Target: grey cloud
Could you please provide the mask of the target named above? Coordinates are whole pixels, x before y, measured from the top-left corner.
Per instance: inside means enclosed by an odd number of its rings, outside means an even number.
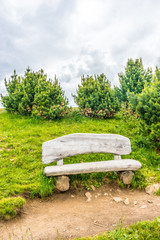
[[[138,26],[135,28],[133,30],[130,34],[128,34],[127,38],[128,42],[137,42],[137,43],[141,41],[145,41],[147,37],[150,37],[154,32],[155,27],[154,23],[151,23],[148,22],[141,24],[141,26]]]
[[[107,62],[105,54],[106,55],[109,53],[96,50],[92,50],[94,51],[89,51],[87,54],[87,56],[90,56],[90,61],[84,60],[87,67],[87,69],[85,69],[81,67],[79,68],[76,76],[79,77],[83,75],[98,75],[104,73],[109,80],[113,83],[115,82],[114,76],[115,70],[114,66],[113,66],[108,62]]]
[[[157,59],[157,65],[160,69],[160,55]]]
[[[72,74],[62,74],[60,78],[60,82],[61,81],[65,83],[68,83],[72,81]]]
[[[64,39],[67,33],[65,28],[66,18],[70,15],[74,8],[74,0],[66,1],[62,0],[55,12],[53,11],[52,6],[45,4],[45,2],[38,8],[35,14],[25,15],[22,14],[22,21],[20,24],[10,21],[7,17],[3,16],[0,17],[1,26],[0,31],[0,38],[1,44],[0,51],[1,55],[0,62],[1,68],[0,66],[1,73],[3,76],[8,73],[11,69],[12,71],[16,68],[18,72],[22,72],[26,69],[28,65],[32,67],[36,64],[42,65],[53,58],[60,58],[69,55],[69,52],[66,47]],[[6,68],[3,68],[5,64]]]
[[[37,9],[36,14],[28,18],[28,16],[24,16],[23,18],[23,22],[25,26],[29,28],[29,32],[37,37],[38,35],[38,42],[35,41],[35,46],[39,48],[39,50],[44,51],[48,54],[49,53],[55,54],[56,56],[64,54],[66,54],[67,49],[66,48],[65,41],[67,34],[66,22],[68,21],[68,18],[74,9],[74,5],[75,5],[73,0],[67,1],[62,0],[64,1],[61,1],[56,11],[52,9],[52,5],[45,4],[45,2]]]
[[[66,82],[71,84],[74,89],[73,88],[74,93],[78,85],[78,80],[80,84],[80,81],[82,76],[93,75],[91,76],[98,75],[104,73],[109,81],[113,84],[111,85],[117,85],[117,81],[116,74],[118,77],[118,68],[116,65],[112,65],[108,62],[106,61],[105,52],[103,52],[96,50],[91,51],[91,50],[86,51],[88,50],[83,51],[82,49],[81,53],[83,52],[82,56],[81,54],[76,58],[75,62],[69,64],[62,67],[63,70],[69,72],[69,74],[62,74],[59,79],[63,81],[61,82]]]
[[[15,8],[17,16],[19,15],[18,21],[14,21],[9,15],[11,6],[7,5],[7,0],[1,1],[0,16],[0,81],[2,82],[5,76],[11,75],[16,68],[18,74],[22,74],[29,65],[35,72],[41,68],[48,68],[52,72],[46,72],[52,76],[56,74],[60,82],[64,85],[66,93],[69,94],[75,90],[79,83],[82,75],[91,75],[104,73],[113,84],[118,84],[118,73],[124,70],[124,66],[128,58],[142,57],[144,64],[160,65],[160,56],[158,53],[160,46],[160,39],[159,16],[160,0],[142,0],[100,1],[97,0],[98,4],[104,4],[105,14],[100,15],[93,25],[91,20],[89,25],[84,26],[80,24],[83,19],[83,11],[78,13],[78,20],[77,18],[78,4],[82,1],[76,0],[61,0],[55,8],[54,1],[39,1],[36,9],[24,9],[22,0],[20,3],[21,8]],[[87,0],[83,2],[85,12],[89,14],[90,6],[84,3],[95,3]],[[72,15],[74,20],[74,25],[72,25]],[[88,12],[85,7],[88,6]],[[109,2],[109,10],[107,9],[108,5]],[[153,37],[153,41],[149,40]]]

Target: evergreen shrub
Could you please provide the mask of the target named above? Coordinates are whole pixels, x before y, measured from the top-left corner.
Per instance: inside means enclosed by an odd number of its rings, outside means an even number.
[[[152,79],[152,70],[148,68],[146,71],[143,66],[142,60],[141,58],[139,59],[135,59],[135,61],[132,59],[128,59],[125,69],[125,73],[119,73],[118,76],[119,74],[120,87],[116,89],[116,96],[118,96],[120,100],[124,102],[128,102],[130,98],[130,96],[135,98],[134,95],[141,93],[143,89],[146,82],[149,83],[151,83]]]
[[[159,77],[160,73],[160,69],[156,68],[156,72],[152,82],[150,85],[146,84],[141,94],[138,95],[138,104],[136,110],[139,115],[140,119],[142,119],[145,125],[143,126],[145,131],[146,131],[146,134],[148,134],[151,141],[152,140],[155,144],[155,145],[160,147],[160,79]]]
[[[47,80],[47,76],[43,70],[36,72],[32,71],[28,68],[25,73],[23,78],[17,75],[15,70],[13,76],[12,75],[8,82],[5,78],[5,85],[9,96],[1,96],[3,105],[7,111],[24,115],[30,115],[37,116],[49,119],[55,119],[65,115],[67,111],[68,100],[64,95],[64,93],[56,77],[53,82],[51,79]]]
[[[73,95],[74,99],[80,110],[83,115],[91,117],[104,118],[109,118],[113,116],[116,112],[118,109],[118,101],[116,97],[115,99],[115,94],[113,89],[111,89],[111,85],[104,74],[100,74],[102,75],[91,77],[93,76],[82,77],[81,80],[81,85],[78,85],[77,94],[78,95]]]

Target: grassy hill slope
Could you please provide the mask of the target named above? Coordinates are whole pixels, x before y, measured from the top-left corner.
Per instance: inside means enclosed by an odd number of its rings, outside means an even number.
[[[63,119],[52,121],[42,120],[35,118],[16,115],[3,112],[0,115],[0,216],[13,216],[17,213],[1,211],[1,205],[3,202],[3,207],[12,205],[12,198],[17,196],[25,192],[29,193],[31,197],[37,196],[44,197],[52,194],[54,187],[55,181],[53,177],[46,178],[43,174],[43,170],[45,166],[42,163],[42,143],[49,140],[68,134],[75,133],[106,133],[120,134],[131,139],[132,153],[126,158],[132,158],[141,161],[143,168],[136,172],[132,185],[132,187],[142,188],[151,182],[160,182],[160,177],[158,173],[160,168],[160,154],[140,137],[138,127],[139,127],[139,123],[137,119],[133,117],[126,119],[122,118],[120,115],[108,120],[93,119],[82,117],[75,111],[73,114]],[[92,174],[84,174],[71,176],[71,184],[75,185],[77,181],[81,184],[89,188],[90,184],[97,186],[101,185],[107,176],[111,180],[116,179],[123,187],[123,185],[118,179],[116,174],[112,173],[94,173]],[[66,163],[94,161],[99,161],[113,158],[112,154],[87,154],[67,158],[63,161]]]

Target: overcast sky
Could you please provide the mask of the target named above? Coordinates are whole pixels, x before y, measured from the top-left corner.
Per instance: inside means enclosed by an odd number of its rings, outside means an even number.
[[[137,58],[142,57],[143,63],[145,68],[151,66],[154,70],[156,66],[160,67],[160,0],[0,0],[0,93],[5,93],[4,80],[5,77],[9,78],[15,68],[19,75],[23,75],[28,65],[33,71],[37,71],[43,68],[48,77],[53,79],[55,74],[57,76],[65,93],[70,100],[70,105],[74,106],[74,102],[70,94],[75,92],[77,87],[81,80],[81,75],[91,75],[104,73],[114,86],[118,84],[118,73],[123,72],[128,58]]]

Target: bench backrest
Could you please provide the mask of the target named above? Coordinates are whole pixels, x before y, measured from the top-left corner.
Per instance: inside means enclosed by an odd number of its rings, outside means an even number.
[[[126,137],[120,135],[114,134],[103,134],[81,133],[76,133],[74,134],[67,135],[48,141],[43,143],[42,148],[42,162],[45,164],[49,164],[49,163],[63,159],[63,158],[75,155],[91,153],[111,153],[115,155],[125,155],[130,153],[131,151],[131,147],[130,140]]]

